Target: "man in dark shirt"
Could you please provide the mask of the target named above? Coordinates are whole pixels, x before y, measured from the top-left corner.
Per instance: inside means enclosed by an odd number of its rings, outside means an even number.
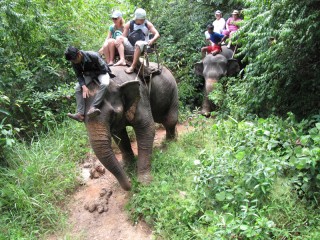
[[[84,99],[89,97],[89,90],[87,87],[88,84],[95,79],[99,80],[100,84],[100,88],[96,95],[92,105],[87,114],[90,117],[96,116],[100,114],[100,110],[99,108],[103,100],[106,91],[110,81],[110,76],[113,77],[114,76],[109,68],[106,64],[104,60],[100,57],[98,53],[91,51],[82,51],[70,45],[65,52],[65,58],[72,63],[72,66],[78,79],[78,83],[77,83],[75,88],[76,92],[77,112],[74,114],[68,113],[68,117],[69,117],[80,122],[84,121],[84,114],[85,108]]]

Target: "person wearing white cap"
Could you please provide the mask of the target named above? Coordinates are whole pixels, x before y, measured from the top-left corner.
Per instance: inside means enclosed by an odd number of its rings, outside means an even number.
[[[226,30],[224,30],[222,34],[228,36],[230,38],[227,47],[230,48],[231,44],[231,38],[234,32],[235,33],[239,28],[239,27],[238,23],[243,20],[239,18],[239,12],[238,10],[234,10],[232,13],[232,17],[229,18],[226,23]]]
[[[114,60],[116,48],[115,45],[116,37],[122,35],[122,34],[124,27],[124,21],[122,17],[122,13],[117,10],[112,13],[111,17],[114,24],[113,24],[109,27],[109,31],[106,39],[103,45],[100,49],[99,52],[101,55],[104,54],[106,63],[110,66],[114,65]]]
[[[146,12],[143,8],[138,8],[135,12],[134,19],[130,21],[125,24],[124,29],[122,36],[118,37],[117,36],[116,45],[120,56],[120,60],[113,66],[124,66],[126,65],[124,53],[125,50],[130,51],[134,51],[133,61],[130,67],[124,70],[127,74],[133,73],[136,66],[143,51],[147,45],[153,45],[160,36],[159,32],[157,30],[151,22],[146,20]],[[155,36],[151,39],[149,39],[149,35],[150,32]]]
[[[219,10],[218,9],[215,13],[216,20],[211,24],[214,26],[214,31],[220,34],[222,34],[223,30],[225,29],[226,23],[225,19],[223,18],[222,17],[222,12]]]
[[[224,18],[222,18],[222,12],[219,10],[218,9],[215,13],[216,20],[211,24],[214,26],[214,32],[221,34],[222,34],[223,30],[225,30],[225,28],[226,22]],[[210,39],[210,35],[208,31],[206,31],[205,34],[205,38],[209,45],[213,46],[214,44]]]

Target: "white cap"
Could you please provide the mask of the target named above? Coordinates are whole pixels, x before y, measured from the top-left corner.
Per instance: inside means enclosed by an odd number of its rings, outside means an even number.
[[[236,14],[239,15],[239,11],[238,10],[234,10],[232,13],[232,14]]]
[[[134,20],[139,19],[145,19],[146,17],[146,11],[144,9],[140,8],[138,8],[137,10],[136,8]]]
[[[119,11],[117,10],[112,13],[112,18],[115,18],[122,17],[122,13]]]
[[[222,11],[218,10],[214,13],[217,14],[221,14],[221,12]]]

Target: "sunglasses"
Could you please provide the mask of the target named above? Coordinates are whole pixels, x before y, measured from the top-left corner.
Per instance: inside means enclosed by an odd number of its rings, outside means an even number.
[[[117,20],[119,18],[112,18],[112,20]]]

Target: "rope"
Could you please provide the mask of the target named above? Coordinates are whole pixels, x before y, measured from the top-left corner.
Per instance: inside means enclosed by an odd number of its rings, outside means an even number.
[[[233,59],[236,51],[237,49],[237,45],[239,44],[236,44],[233,54],[231,59]]]
[[[135,80],[138,80],[138,77],[142,68],[144,65],[144,57],[143,55],[143,60],[142,64],[141,64],[137,74]]]

